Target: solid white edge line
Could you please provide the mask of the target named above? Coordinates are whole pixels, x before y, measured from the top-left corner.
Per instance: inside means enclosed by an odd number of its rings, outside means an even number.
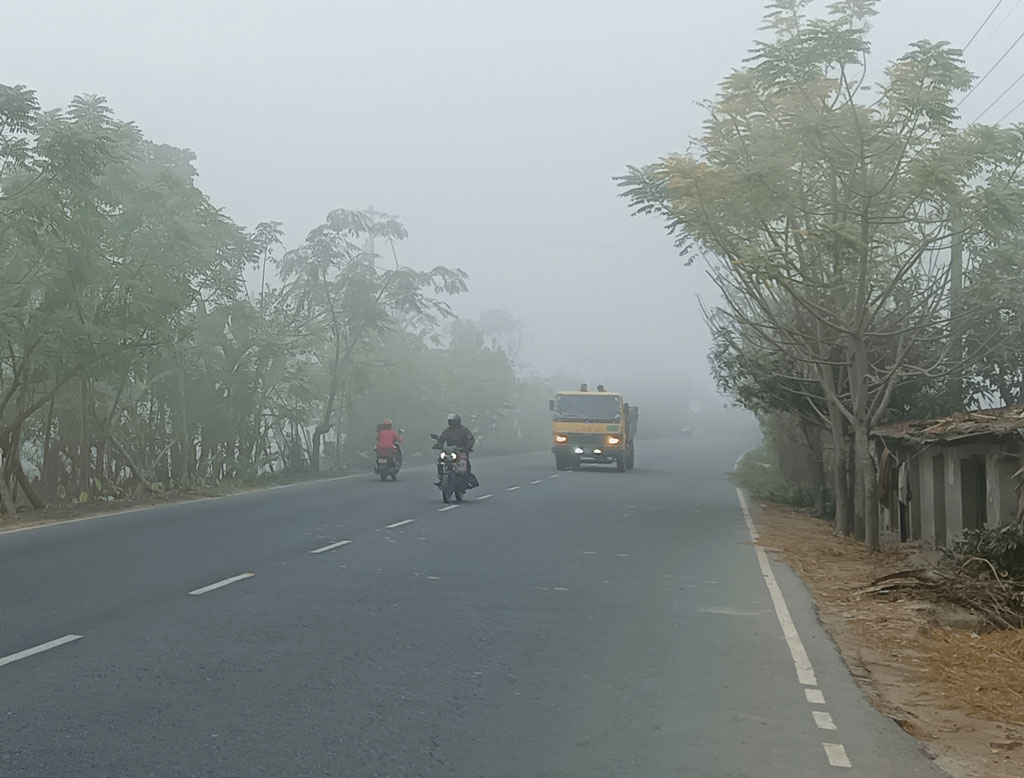
[[[460,507],[459,505],[448,505],[450,506],[443,507],[438,510],[438,512],[444,512]]]
[[[805,694],[807,701],[812,704],[823,705],[826,703],[823,693],[820,689],[805,688]]]
[[[521,489],[521,486],[515,486],[511,487],[507,487],[506,491],[513,491]]]
[[[82,635],[74,635],[70,634],[48,642],[4,657],[0,657],[0,666],[4,666],[20,660],[52,649],[71,642],[81,639]]]
[[[835,724],[831,714],[825,711],[814,710],[812,714],[816,725],[819,729],[833,731],[837,730],[837,726]]]
[[[414,520],[410,518],[387,525],[384,528],[391,529],[403,526],[412,523]]]
[[[477,501],[481,501],[489,499],[493,497],[493,494],[486,494],[476,498]]]
[[[352,540],[344,540],[329,544],[320,548],[310,551],[311,554],[320,554],[352,543]]]
[[[852,768],[852,765],[848,757],[844,746],[840,744],[823,743],[823,747],[826,753],[830,766],[842,768]]]
[[[756,543],[759,536],[752,519],[749,507],[744,492],[738,488],[736,490],[744,517],[765,583],[768,589],[781,627],[795,665],[799,682],[805,686],[818,686],[816,677],[805,647],[794,623],[783,594],[770,565],[770,561],[764,548]]]

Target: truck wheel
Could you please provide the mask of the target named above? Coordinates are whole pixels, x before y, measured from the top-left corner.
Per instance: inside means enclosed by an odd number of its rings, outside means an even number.
[[[634,448],[630,447],[627,453],[626,465],[626,469],[632,471],[635,466],[635,453]]]
[[[625,472],[627,468],[626,455],[623,455],[616,460],[616,468],[618,472]]]
[[[567,455],[560,455],[556,454],[555,459],[556,469],[560,471],[568,470],[570,466],[570,461]]]

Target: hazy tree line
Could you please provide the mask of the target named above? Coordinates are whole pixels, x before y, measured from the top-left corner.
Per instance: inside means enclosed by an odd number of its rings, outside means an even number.
[[[808,17],[806,0],[779,0],[768,5],[765,42],[756,45],[747,61],[724,80],[717,96],[706,104],[708,118],[688,153],[668,156],[648,166],[630,169],[620,182],[636,211],[662,217],[687,260],[703,258],[721,294],[721,302],[704,308],[714,341],[710,359],[719,387],[765,419],[785,417],[785,425],[773,422],[777,437],[788,435],[820,464],[821,507],[834,515],[837,532],[854,534],[875,548],[880,528],[870,433],[882,421],[947,413],[982,403],[1012,404],[1024,401],[1024,128],[960,123],[957,106],[974,81],[960,50],[948,44],[920,41],[878,74],[868,61],[874,0],[832,2],[824,18]]]
[[[420,271],[402,263],[399,247],[408,234],[398,219],[369,211],[334,210],[299,246],[285,251],[279,223],[265,222],[248,231],[234,223],[197,188],[192,152],[148,141],[134,124],[117,119],[101,97],[78,97],[67,109],[43,111],[30,89],[0,86],[0,513],[65,501],[128,498],[275,473],[345,468],[361,462],[379,417],[389,415],[412,435],[411,449],[455,407],[471,422],[484,447],[504,451],[536,447],[548,439],[544,426],[548,386],[517,374],[520,322],[498,310],[474,322],[454,320],[448,300],[467,291],[465,272],[443,265]]]

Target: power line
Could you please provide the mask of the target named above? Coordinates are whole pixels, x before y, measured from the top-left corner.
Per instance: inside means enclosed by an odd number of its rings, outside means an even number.
[[[1001,117],[996,123],[1000,124],[1011,115],[1024,105],[1024,98],[1022,100]]]
[[[1007,14],[1002,19],[995,27],[991,33],[980,44],[983,48],[987,46],[1006,24],[1008,20],[1011,18],[1021,5],[1024,0],[1017,0],[1017,1]]]
[[[979,86],[986,80],[1024,38],[1024,31],[1017,38],[996,62],[982,78],[972,86],[970,90],[965,94],[957,104],[957,108],[972,94],[976,91]]]
[[[990,110],[997,104],[1020,82],[1024,79],[1024,73],[1020,74],[995,100],[978,115],[974,121],[976,123]]]
[[[988,23],[992,17],[997,11],[1004,1],[1005,0],[997,0],[995,5],[978,28],[963,47],[963,52],[967,50]]]

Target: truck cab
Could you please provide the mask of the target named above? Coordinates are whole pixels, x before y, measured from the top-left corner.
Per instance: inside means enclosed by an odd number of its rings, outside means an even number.
[[[633,469],[635,456],[634,441],[638,410],[625,402],[621,393],[613,392],[567,391],[558,393],[549,405],[552,416],[553,451],[557,470],[577,469],[582,462],[601,464],[615,464],[619,472]]]

